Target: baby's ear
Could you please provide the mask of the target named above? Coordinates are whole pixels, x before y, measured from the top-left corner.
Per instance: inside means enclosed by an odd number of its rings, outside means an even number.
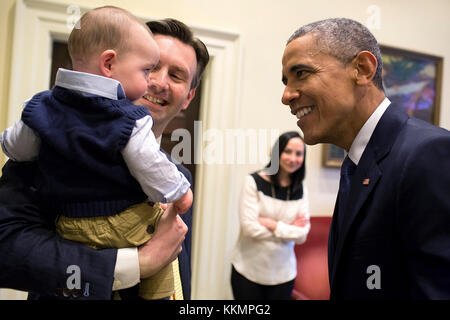
[[[113,70],[113,66],[117,59],[117,54],[114,50],[110,49],[109,49],[102,52],[99,57],[99,67],[102,75],[111,79]]]

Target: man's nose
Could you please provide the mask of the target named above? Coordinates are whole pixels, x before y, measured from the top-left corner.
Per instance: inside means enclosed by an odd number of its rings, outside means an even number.
[[[163,69],[158,69],[160,70],[155,70],[151,72],[149,77],[148,80],[148,84],[150,88],[153,88],[159,91],[164,90],[168,88],[168,76],[167,72]]]
[[[286,86],[283,93],[281,101],[284,105],[290,105],[291,102],[295,99],[299,97],[299,92],[289,86]]]

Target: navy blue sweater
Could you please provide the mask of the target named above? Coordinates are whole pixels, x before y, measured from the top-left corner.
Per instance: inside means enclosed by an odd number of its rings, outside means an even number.
[[[41,144],[38,160],[39,172],[36,183],[44,204],[55,213],[70,217],[85,217],[104,216],[116,214],[134,204],[144,201],[147,197],[136,180],[131,175],[122,157],[121,151],[127,143],[137,120],[150,114],[144,107],[134,105],[127,99],[114,100],[97,96],[84,96],[70,90],[56,86],[51,90],[36,94],[27,104],[22,114],[22,120],[40,136]]]

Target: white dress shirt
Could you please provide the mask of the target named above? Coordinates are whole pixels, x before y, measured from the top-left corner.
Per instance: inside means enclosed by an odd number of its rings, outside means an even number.
[[[379,121],[391,102],[387,97],[381,102],[381,103],[375,110],[360,130],[352,143],[348,155],[354,164],[358,165],[358,164],[367,145]]]

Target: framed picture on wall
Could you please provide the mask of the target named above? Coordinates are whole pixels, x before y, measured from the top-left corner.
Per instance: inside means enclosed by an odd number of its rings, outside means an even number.
[[[404,107],[406,113],[411,116],[418,118],[435,125],[439,125],[440,96],[441,92],[442,72],[442,64],[443,60],[441,57],[395,48],[382,45],[380,47],[382,55],[383,67],[383,81],[386,94],[393,104]]]
[[[344,149],[341,148],[332,144],[323,144],[323,165],[326,167],[341,167],[343,160],[345,157],[345,153]]]
[[[380,46],[382,55],[383,67],[383,72],[382,74],[386,95],[393,104],[403,107],[408,115],[418,118],[435,125],[439,125],[440,98],[441,92],[443,58],[437,56],[381,45]],[[334,145],[323,144],[323,165],[327,167],[340,167],[345,156],[344,150]]]

